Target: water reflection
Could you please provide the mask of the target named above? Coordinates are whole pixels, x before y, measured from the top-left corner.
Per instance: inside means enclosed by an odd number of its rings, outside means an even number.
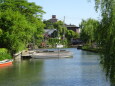
[[[103,56],[101,60],[100,57],[98,57],[96,58],[100,61],[98,62],[101,62],[101,64],[105,73],[106,73],[105,76],[106,74],[106,79],[109,80],[110,80],[111,84],[110,86],[115,86],[115,59],[113,57],[109,57],[105,58]],[[82,52],[82,55],[87,54],[88,55],[90,56],[88,57],[93,57],[90,55],[94,54],[90,52]],[[113,60],[109,59],[112,58],[113,58]],[[85,55],[85,56],[86,56],[87,55]],[[88,61],[88,63],[89,63],[89,62]]]
[[[41,76],[42,70],[43,66],[42,68],[43,61],[30,61],[24,60],[26,61],[22,61],[19,63],[20,62],[12,64],[15,66],[11,67],[8,67],[1,71],[0,72],[0,85],[3,86],[29,86],[32,82],[33,84],[36,80],[40,81],[42,79]],[[7,80],[7,84],[6,82]]]
[[[2,69],[0,69],[0,85],[3,86],[110,86],[110,84],[109,79],[107,82],[105,74],[102,70],[102,67],[101,67],[98,59],[99,57],[100,56],[94,53],[78,50],[74,48],[69,48],[71,49],[66,49],[72,51],[74,56],[72,57],[74,58],[56,59],[44,59],[42,60],[38,59],[24,60],[20,62],[15,62],[12,66]]]
[[[115,59],[112,60],[108,59],[106,60],[105,58],[102,63],[104,70],[106,73],[107,79],[110,79],[111,85],[111,86],[115,86]],[[109,58],[111,58],[110,56]]]

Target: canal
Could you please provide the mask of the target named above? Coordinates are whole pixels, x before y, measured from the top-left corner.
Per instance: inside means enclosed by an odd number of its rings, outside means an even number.
[[[98,54],[86,51],[78,50],[75,48],[70,48],[66,49],[74,53],[72,58],[67,58],[59,59],[61,58],[55,59],[34,59],[18,61],[14,62],[13,65],[12,65],[5,67],[0,68],[0,86],[111,86],[111,84],[109,78],[106,78],[106,74],[103,70],[103,67],[100,65],[99,60],[99,56]]]

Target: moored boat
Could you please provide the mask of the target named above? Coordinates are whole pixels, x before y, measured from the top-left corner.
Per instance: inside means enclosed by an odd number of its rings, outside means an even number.
[[[46,58],[44,59],[51,58],[65,58],[72,57],[73,56],[71,52],[70,51],[62,50],[54,51],[56,50],[52,51],[44,50],[46,51],[40,52],[40,51],[35,53],[30,56],[33,58],[38,59],[42,59]]]
[[[56,48],[63,48],[65,46],[63,45],[60,44],[56,45]]]
[[[0,66],[4,66],[11,65],[13,61],[11,58],[11,60],[8,59],[0,61]]]
[[[79,45],[78,47],[77,45],[77,49],[82,49],[83,45]]]

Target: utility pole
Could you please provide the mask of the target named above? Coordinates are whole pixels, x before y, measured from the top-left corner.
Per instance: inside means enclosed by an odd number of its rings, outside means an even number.
[[[65,23],[65,15],[64,18],[63,22]]]
[[[63,26],[65,29],[65,15],[64,17],[63,24],[64,22]],[[64,29],[63,38],[64,40],[65,38],[65,31]]]

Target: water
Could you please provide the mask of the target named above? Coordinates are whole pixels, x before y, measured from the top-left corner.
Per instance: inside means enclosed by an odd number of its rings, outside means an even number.
[[[13,65],[12,65],[8,67],[4,67],[0,68],[0,86],[110,86],[111,82],[110,84],[109,79],[106,78],[106,75],[104,71],[103,72],[103,68],[99,63],[99,55],[95,53],[88,52],[86,51],[78,50],[75,48],[70,48],[66,50],[68,50],[73,52],[73,58],[55,59],[39,59],[23,60],[20,62],[14,62]]]

